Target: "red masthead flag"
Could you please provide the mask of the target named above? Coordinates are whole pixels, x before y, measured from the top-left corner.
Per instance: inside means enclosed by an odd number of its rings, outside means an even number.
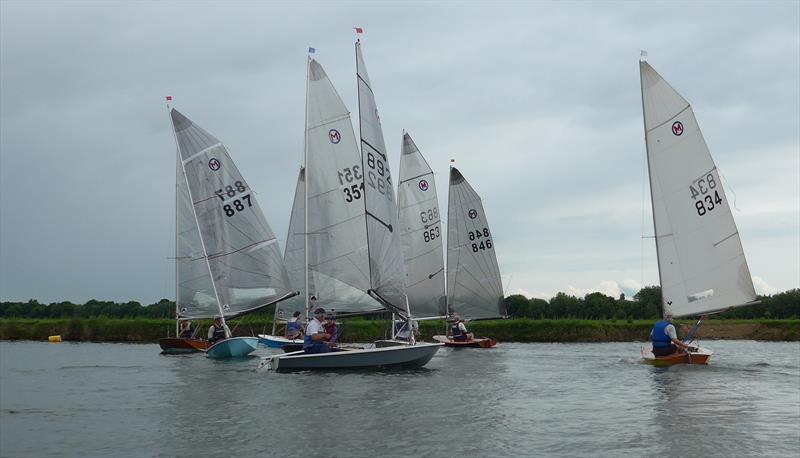
[[[166,96],[166,101],[172,101],[173,99],[173,97],[171,96]]]
[[[355,27],[354,29],[357,34],[363,34],[363,28],[359,27]]]

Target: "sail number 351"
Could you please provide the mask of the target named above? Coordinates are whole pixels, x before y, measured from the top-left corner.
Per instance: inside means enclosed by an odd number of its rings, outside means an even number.
[[[700,178],[694,183],[689,185],[689,189],[691,197],[694,201],[695,210],[699,216],[703,216],[723,203],[723,201],[719,194],[719,190],[716,190],[717,185],[713,173],[708,173],[704,178]],[[693,185],[696,184],[697,188]]]

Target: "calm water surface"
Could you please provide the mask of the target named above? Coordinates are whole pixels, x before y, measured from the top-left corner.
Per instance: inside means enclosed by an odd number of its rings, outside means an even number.
[[[639,363],[640,343],[568,344],[501,344],[493,350],[441,349],[424,370],[410,370],[281,374],[255,371],[258,358],[236,361],[211,361],[201,355],[163,356],[156,345],[94,344],[0,343],[0,455],[11,457],[86,456],[312,456],[435,456],[795,456],[800,453],[800,343],[770,343],[746,341],[707,341],[704,345],[716,351],[711,365],[656,368]]]

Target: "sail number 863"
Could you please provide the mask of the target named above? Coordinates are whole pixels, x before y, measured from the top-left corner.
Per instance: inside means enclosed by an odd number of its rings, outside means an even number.
[[[723,201],[719,194],[719,190],[716,190],[717,184],[713,173],[708,173],[705,177],[699,179],[694,183],[689,185],[689,189],[691,197],[694,201],[695,210],[699,216],[703,216],[723,203]],[[696,184],[697,188],[693,185]]]

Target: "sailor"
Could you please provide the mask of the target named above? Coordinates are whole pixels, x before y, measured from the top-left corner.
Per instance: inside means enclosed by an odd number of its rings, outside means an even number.
[[[301,313],[300,311],[295,311],[292,318],[289,319],[286,326],[285,337],[291,340],[301,338],[302,334],[301,324],[299,320]]]
[[[454,318],[454,323],[451,327],[451,332],[453,340],[458,341],[465,341],[473,339],[473,335],[467,331],[464,321],[456,315]]]
[[[194,338],[195,328],[193,325],[191,320],[181,320],[179,327],[179,338]]]
[[[326,353],[331,351],[326,341],[330,340],[331,335],[325,332],[323,324],[326,312],[323,307],[319,307],[314,310],[314,319],[309,321],[304,337],[303,349],[305,353]]]
[[[655,323],[650,335],[653,349],[652,349],[654,356],[666,356],[671,354],[677,352],[679,348],[685,351],[689,347],[677,338],[676,330],[672,322],[672,314],[668,312],[664,314],[664,318]]]
[[[212,326],[208,329],[208,340],[210,344],[212,344],[225,339],[232,334],[231,333],[227,325],[228,324],[223,323],[221,316],[217,315],[214,319]]]
[[[326,319],[324,323],[324,332],[331,336],[328,342],[328,346],[332,348],[337,346],[338,328],[334,313],[329,313],[331,314],[327,314]]]

